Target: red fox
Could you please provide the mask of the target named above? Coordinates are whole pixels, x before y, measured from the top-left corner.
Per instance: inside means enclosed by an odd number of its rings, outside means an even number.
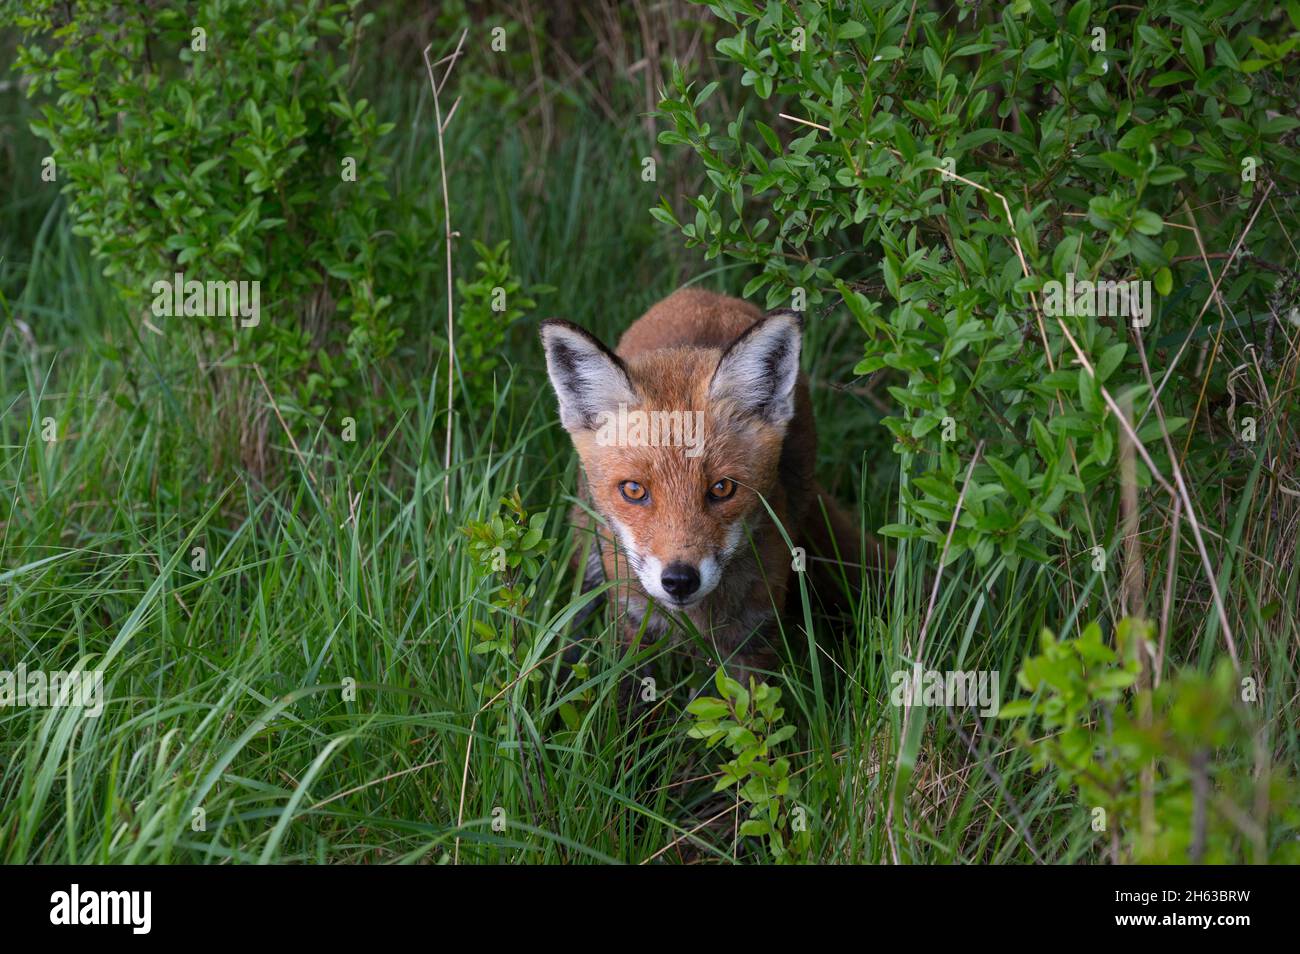
[[[558,399],[561,424],[570,434],[582,465],[580,497],[602,524],[594,527],[585,507],[574,508],[575,523],[597,531],[585,570],[585,590],[607,579],[620,581],[613,591],[628,640],[644,625],[654,639],[667,632],[674,614],[685,614],[735,672],[774,668],[774,627],[803,554],[844,560],[850,580],[857,581],[861,552],[857,526],[813,480],[816,438],[806,377],[800,371],[802,318],[794,311],[761,312],[748,302],[700,290],[682,289],[657,304],[627,329],[613,352],[581,327],[559,319],[544,320],[540,328],[549,377]],[[786,543],[766,507],[782,524],[796,550]]]

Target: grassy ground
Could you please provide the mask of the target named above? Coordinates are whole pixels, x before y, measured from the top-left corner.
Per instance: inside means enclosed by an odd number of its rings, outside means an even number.
[[[535,320],[561,314],[609,336],[684,280],[733,291],[748,277],[685,257],[644,212],[670,184],[639,181],[637,133],[595,118],[559,140],[540,168],[518,134],[469,116],[452,143],[458,229],[467,236],[510,239],[523,277],[558,289],[511,335],[497,405],[456,416],[452,473],[442,469],[443,383],[428,374],[423,340],[408,341],[409,376],[386,384],[392,428],[346,444],[333,426],[270,439],[275,468],[267,483],[213,469],[212,422],[199,419],[167,341],[134,330],[71,229],[63,202],[36,180],[30,154],[10,155],[0,282],[6,296],[0,353],[0,664],[57,669],[89,660],[107,672],[104,716],[85,720],[72,709],[0,709],[0,857],[7,862],[274,862],[763,860],[761,845],[734,836],[740,813],[731,796],[711,794],[718,758],[687,737],[684,707],[710,671],[657,644],[628,659],[599,620],[580,631],[585,670],[566,678],[558,659],[579,606],[564,520],[576,469],[540,367]],[[788,748],[814,834],[808,860],[947,862],[1099,861],[1105,848],[1076,798],[1034,772],[1002,723],[930,713],[913,721],[901,805],[886,821],[904,715],[888,702],[891,678],[925,617],[935,553],[902,550],[885,602],[863,596],[850,622],[796,614],[779,683],[797,733]],[[1067,565],[945,574],[929,627],[928,666],[1000,671],[1004,690],[1043,626],[1067,632],[1113,606],[1114,594],[1079,560]],[[814,324],[806,347],[822,434],[820,471],[840,497],[858,502],[872,527],[893,519],[898,472],[869,397],[841,385],[851,379],[856,329],[841,315]],[[1248,494],[1210,526],[1246,549],[1225,571],[1243,657],[1262,675],[1265,699],[1290,700],[1297,642],[1295,536],[1254,521]],[[459,528],[494,511],[498,497],[516,488],[560,542],[517,629],[539,679],[471,652],[475,620],[495,619]],[[658,717],[634,739],[618,724],[618,680],[645,659],[659,665]],[[1202,603],[1176,606],[1169,661],[1208,670],[1219,647]],[[1300,742],[1289,700],[1268,709],[1273,753],[1294,766]],[[394,133],[401,178],[418,183],[428,138]],[[1282,598],[1266,621],[1251,587],[1260,559],[1270,560]],[[7,98],[3,124],[21,132],[27,106]],[[409,116],[415,105],[398,90],[386,109]],[[444,306],[431,298],[428,334],[435,334]],[[57,440],[43,440],[44,418],[54,418]],[[192,567],[194,547],[206,550],[206,570]],[[1190,576],[1178,592],[1202,593]]]

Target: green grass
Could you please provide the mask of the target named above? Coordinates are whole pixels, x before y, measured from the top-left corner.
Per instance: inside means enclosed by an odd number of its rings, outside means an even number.
[[[524,279],[557,287],[535,315],[511,332],[496,407],[464,409],[454,420],[452,473],[441,467],[445,384],[428,375],[425,339],[440,332],[440,289],[431,287],[428,324],[407,342],[404,377],[390,377],[378,402],[391,426],[345,444],[332,417],[314,431],[270,434],[271,484],[215,467],[205,433],[237,430],[239,421],[201,421],[201,399],[169,339],[142,332],[118,306],[51,193],[38,202],[24,171],[0,216],[27,237],[3,244],[0,356],[0,667],[106,669],[107,710],[95,720],[68,709],[0,708],[0,858],[7,862],[429,862],[764,861],[761,844],[734,837],[736,802],[711,791],[719,759],[686,736],[685,704],[708,682],[712,666],[663,644],[624,653],[609,622],[595,619],[577,633],[589,676],[569,676],[559,660],[581,600],[567,560],[575,462],[557,423],[535,340],[536,319],[557,313],[611,337],[652,302],[688,279],[734,292],[747,276],[688,258],[643,213],[672,182],[641,183],[636,160],[645,145],[598,121],[562,139],[537,180],[527,145],[515,134],[469,114],[452,146],[456,228],[468,237],[510,238]],[[926,613],[936,553],[904,546],[883,601],[864,594],[849,621],[835,622],[795,608],[779,683],[798,733],[788,746],[814,833],[809,861],[870,863],[892,859],[922,863],[1101,861],[1105,847],[1076,798],[1035,772],[1003,723],[918,713],[904,741],[901,710],[888,704],[891,672],[904,667]],[[998,670],[1009,700],[1013,675],[1045,626],[1068,633],[1115,608],[1115,587],[1088,571],[1086,554],[1066,564],[975,572],[963,561],[943,574],[928,632],[927,667]],[[1271,759],[1294,767],[1300,747],[1294,714],[1298,581],[1294,531],[1259,514],[1250,493],[1209,523],[1240,549],[1234,561],[1220,559],[1242,657],[1260,678]],[[841,497],[859,504],[870,527],[895,519],[899,472],[873,405],[849,388],[858,332],[843,315],[813,323],[807,346],[821,433],[821,473]],[[494,704],[486,657],[472,653],[473,621],[493,618],[460,528],[495,511],[497,498],[517,487],[531,509],[549,509],[548,533],[562,542],[518,628],[537,681],[495,663],[492,679],[511,686]],[[1189,549],[1180,563],[1169,661],[1207,671],[1222,649]],[[660,694],[653,721],[631,734],[618,718],[619,680],[646,661],[655,664]],[[419,187],[430,143],[415,132],[395,141],[402,187]],[[1255,596],[1265,558],[1284,596],[1269,609]],[[889,830],[885,805],[896,782],[901,796]],[[558,715],[567,702],[582,716],[573,730]],[[388,108],[405,116],[413,107],[398,90]],[[207,570],[191,569],[193,547],[206,549]],[[43,418],[55,419],[58,440],[42,440]]]

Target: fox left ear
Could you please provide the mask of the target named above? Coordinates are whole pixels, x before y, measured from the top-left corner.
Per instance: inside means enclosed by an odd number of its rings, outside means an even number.
[[[777,426],[786,423],[794,416],[794,391],[798,376],[801,345],[802,317],[795,311],[782,310],[770,313],[753,325],[730,345],[720,359],[710,384],[710,398],[714,400],[731,400],[747,411]]]

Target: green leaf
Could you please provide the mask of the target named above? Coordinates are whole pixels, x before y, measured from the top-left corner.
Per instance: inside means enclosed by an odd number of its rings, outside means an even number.
[[[1131,179],[1138,179],[1141,174],[1141,169],[1135,161],[1122,153],[1112,152],[1104,152],[1099,156],[1104,162],[1121,175]]]
[[[685,711],[699,718],[715,721],[723,719],[729,715],[730,711],[727,706],[722,700],[712,697],[699,697],[688,704]]]

